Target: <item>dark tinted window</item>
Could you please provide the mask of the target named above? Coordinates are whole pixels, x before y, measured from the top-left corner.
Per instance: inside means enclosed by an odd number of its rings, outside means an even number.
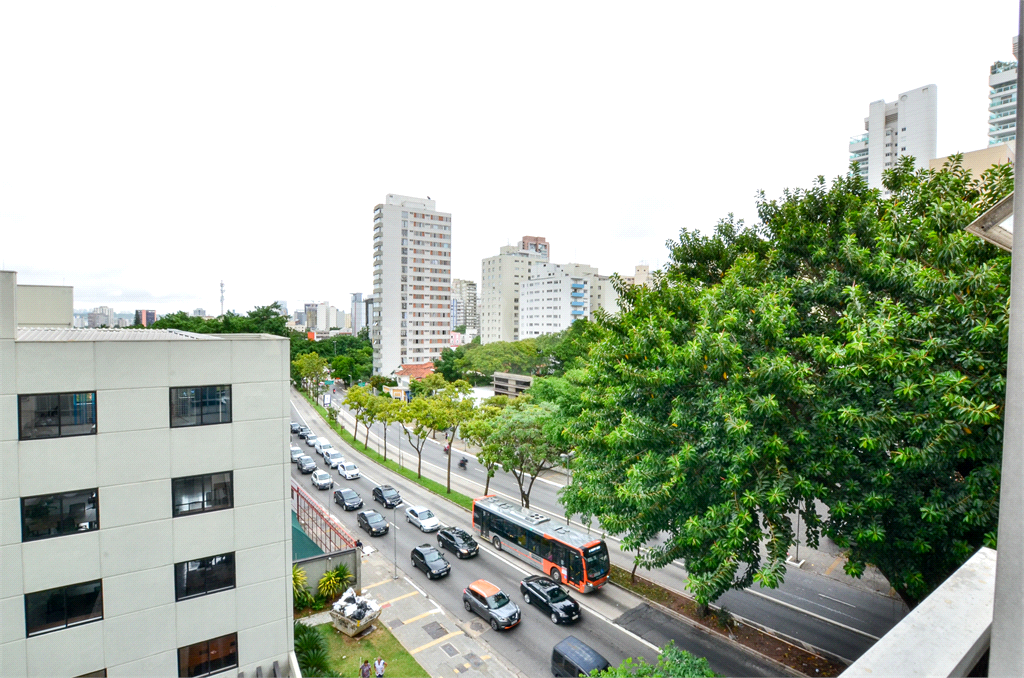
[[[100,580],[88,582],[33,593],[25,594],[26,635],[31,636],[103,618],[102,585]]]
[[[383,517],[379,514],[371,514],[367,516],[367,521],[370,523],[377,523],[384,522]]]
[[[357,494],[353,491],[349,490],[350,491],[342,491],[342,497],[346,500],[353,500],[358,498]]]
[[[29,541],[99,529],[98,494],[97,488],[72,492],[21,498],[22,526],[22,541]]]
[[[170,427],[179,427],[227,423],[231,422],[231,385],[218,385],[217,386],[187,387],[170,388]]]
[[[18,395],[19,439],[23,440],[96,434],[96,396],[95,392],[25,395]]]
[[[438,552],[431,550],[433,551],[426,552],[424,556],[425,561],[429,563],[432,562],[442,560],[442,558]]]
[[[383,494],[384,498],[391,499],[395,498],[399,496],[397,491],[390,488],[383,490]]]
[[[178,657],[179,677],[187,677],[205,676],[232,668],[237,667],[237,634],[233,633],[225,636],[183,647],[178,649]]]
[[[235,587],[235,577],[234,554],[230,553],[201,559],[179,563],[175,564],[175,580],[176,600],[207,594]]]
[[[213,474],[172,479],[172,504],[174,516],[230,508],[233,504],[232,472]]]
[[[486,597],[487,606],[492,609],[497,609],[506,605],[510,602],[508,597],[503,592],[499,592],[493,596]]]

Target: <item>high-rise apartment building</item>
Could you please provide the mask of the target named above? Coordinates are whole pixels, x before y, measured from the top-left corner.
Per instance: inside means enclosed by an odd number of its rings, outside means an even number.
[[[1017,97],[1016,83],[1017,77],[1017,61],[1009,62],[997,61],[990,67],[989,88],[989,101],[988,134],[990,146],[1015,140],[1016,105]],[[1018,49],[1018,38],[1014,36],[1012,44],[1013,56],[1017,59]]]
[[[449,344],[450,327],[452,227],[450,213],[437,212],[435,200],[388,194],[385,203],[375,206],[373,215],[374,303],[370,325],[370,336],[373,349],[373,373],[386,376],[393,374],[402,364],[435,361]]]
[[[0,272],[0,437],[0,676],[200,676],[223,672],[272,675],[274,662],[287,673],[292,647],[289,423],[289,347],[287,339],[265,335],[203,335],[173,330],[72,328],[72,288],[17,285],[16,272]],[[125,463],[144,449],[145,463]]]
[[[306,325],[309,330],[325,332],[335,325],[331,324],[332,322],[331,311],[332,307],[326,302],[308,303],[304,304]]]
[[[353,335],[358,334],[361,329],[366,325],[366,318],[362,293],[351,293],[352,301],[351,299],[350,324]]]
[[[205,309],[201,308],[198,308],[194,309],[191,315],[194,317],[202,317],[206,315]]]
[[[876,101],[869,104],[869,115],[864,120],[866,133],[851,138],[849,145],[850,161],[859,163],[859,174],[867,179],[869,187],[881,189],[883,172],[893,168],[901,156],[914,156],[916,169],[926,169],[930,160],[936,157],[937,131],[937,87],[933,84],[902,93],[894,102]]]
[[[521,290],[522,324],[522,339],[530,338],[562,331],[579,318],[589,318],[591,311],[590,302],[595,268],[578,264],[560,265],[547,262],[534,262],[528,280],[523,281]]]
[[[138,326],[149,327],[156,321],[156,314],[155,310],[135,310],[134,324]]]
[[[477,312],[477,282],[468,280],[453,279],[451,298],[451,329],[465,325],[467,330],[480,328]]]
[[[93,309],[88,315],[88,327],[94,328],[105,327],[115,327],[115,312],[111,307],[105,306],[101,306]]]
[[[288,311],[287,301],[283,300],[276,300],[275,302],[278,306],[280,315],[286,316],[290,315]]]
[[[548,248],[545,239],[526,236],[517,246],[504,246],[500,248],[499,255],[483,259],[477,309],[481,341],[484,344],[500,341],[516,341],[520,339],[520,285],[526,282],[533,264],[548,262]]]

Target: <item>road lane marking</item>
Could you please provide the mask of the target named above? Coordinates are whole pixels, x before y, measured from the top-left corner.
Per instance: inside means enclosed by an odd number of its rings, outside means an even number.
[[[393,581],[393,578],[389,578],[384,580],[383,580],[373,584],[362,587],[362,590],[365,591],[370,589]]]
[[[840,604],[846,605],[852,608],[856,608],[857,606],[841,600],[822,594],[818,593],[819,596]]]
[[[436,609],[418,615],[406,620],[403,620],[403,625],[407,625],[432,615],[440,612],[440,609],[434,608]]]
[[[390,605],[400,600],[413,596],[421,594],[417,591],[412,591],[407,593],[379,604],[382,606]]]
[[[411,651],[410,654],[414,655],[424,650],[461,635],[465,635],[463,631],[459,630],[460,631],[454,631],[431,642],[421,646]]]
[[[826,570],[824,573],[825,576],[829,576],[832,572],[840,563],[844,561],[844,556],[838,556]]]
[[[425,597],[428,597],[426,593],[410,579],[406,576],[402,577],[419,592],[419,593]]]
[[[847,630],[876,641],[880,638],[861,630],[804,609],[750,589],[742,589],[746,593],[763,598],[777,604],[833,625]]]

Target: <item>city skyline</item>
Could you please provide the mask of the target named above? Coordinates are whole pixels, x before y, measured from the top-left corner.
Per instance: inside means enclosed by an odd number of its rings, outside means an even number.
[[[9,122],[0,133],[0,201],[6,237],[0,267],[17,271],[26,284],[74,285],[80,307],[151,308],[162,314],[201,307],[218,313],[220,280],[226,281],[225,307],[241,313],[283,297],[289,304],[372,292],[371,235],[365,225],[383,193],[433,197],[456,215],[461,234],[452,256],[452,278],[477,280],[481,260],[528,233],[545,234],[561,262],[585,262],[606,273],[630,274],[637,262],[660,268],[681,226],[706,231],[730,213],[754,223],[756,190],[769,197],[846,173],[848,137],[862,127],[866,104],[929,82],[939,87],[937,155],[986,147],[991,63],[1012,60],[1012,5],[980,2],[969,15],[921,2],[902,3],[898,14],[910,18],[897,36],[858,32],[846,8],[792,1],[783,6],[667,7],[578,12],[567,6],[550,8],[546,22],[482,7],[473,14],[407,5],[393,16],[380,8],[315,6],[283,14],[227,4],[212,9],[196,23],[186,5],[167,10],[102,3],[85,8],[67,5],[62,20],[34,5],[8,5],[0,17],[0,55],[25,67],[0,71],[0,85],[23,105],[4,112]],[[799,154],[753,150],[792,133],[798,105],[813,101],[817,109]],[[365,62],[374,34],[357,29],[386,22],[398,48]],[[400,91],[381,84],[401,80],[417,98],[437,94],[443,103],[407,116]],[[423,32],[444,37],[428,50],[411,51]],[[63,244],[56,252],[38,246],[39,232]],[[889,4],[867,2],[858,12],[891,13]],[[139,244],[157,245],[149,258],[127,254]],[[243,13],[251,31],[228,30]],[[257,35],[284,35],[272,50]],[[384,110],[365,104],[383,95]],[[182,39],[193,47],[186,54],[175,48]],[[500,20],[508,30],[485,30]]]

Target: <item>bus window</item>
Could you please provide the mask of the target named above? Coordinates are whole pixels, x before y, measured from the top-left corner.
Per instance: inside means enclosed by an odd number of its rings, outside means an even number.
[[[574,550],[569,552],[568,577],[569,582],[580,582],[583,577],[583,570],[582,559],[580,553]]]
[[[487,535],[488,531],[487,518],[488,514],[480,506],[474,506],[474,520],[476,528],[481,530],[482,535]]]
[[[552,557],[549,559],[557,565],[564,567],[567,565],[569,548],[563,544],[555,541],[551,541],[552,551]]]
[[[532,533],[529,536],[528,550],[543,559],[551,561],[552,557],[552,549],[550,540],[538,534]]]

